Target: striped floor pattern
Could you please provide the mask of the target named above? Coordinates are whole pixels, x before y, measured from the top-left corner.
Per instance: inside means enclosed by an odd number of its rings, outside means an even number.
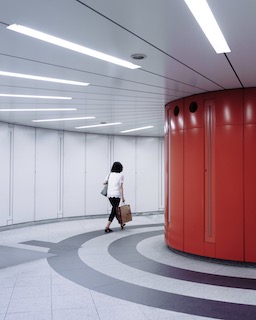
[[[256,268],[250,267],[229,265],[200,260],[171,251],[164,242],[162,214],[154,216],[138,216],[121,231],[113,222],[114,233],[104,234],[104,222],[103,218],[50,224],[46,226],[36,226],[9,231],[13,234],[18,233],[17,243],[9,243],[4,235],[7,231],[1,233],[1,242],[0,251],[10,252],[14,250],[21,252],[15,255],[21,260],[14,262],[6,252],[5,262],[0,270],[0,319],[35,319],[39,320],[52,319],[95,319],[99,320],[132,319],[140,320],[163,319],[191,320],[198,319],[226,319],[231,320],[256,319]],[[34,297],[26,297],[28,288],[32,289],[38,296],[37,304],[47,305],[45,311],[39,312],[37,308],[29,307]],[[1,279],[8,273],[15,273],[16,281],[10,288]],[[7,307],[1,306],[1,298],[11,288],[12,292]],[[35,274],[35,267],[41,265],[39,272]],[[28,307],[19,307],[22,301]],[[6,261],[10,260],[10,266]],[[24,277],[28,283],[24,283]]]

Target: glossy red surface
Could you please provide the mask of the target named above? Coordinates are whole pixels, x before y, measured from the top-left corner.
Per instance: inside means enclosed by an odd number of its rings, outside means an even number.
[[[170,130],[166,134],[166,143],[168,152],[166,156],[166,212],[165,237],[168,245],[176,249],[190,253],[222,259],[252,262],[256,262],[255,230],[256,226],[256,134],[256,88],[229,90],[198,95],[189,97],[169,103],[166,107],[169,126]],[[179,114],[174,115],[174,109],[179,105]],[[190,102],[197,103],[197,108]]]

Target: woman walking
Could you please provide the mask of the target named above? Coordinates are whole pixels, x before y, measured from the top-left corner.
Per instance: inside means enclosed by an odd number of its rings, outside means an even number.
[[[119,162],[114,162],[112,166],[110,174],[108,176],[103,183],[103,184],[107,184],[108,182],[108,187],[107,196],[112,206],[111,212],[108,219],[108,222],[105,228],[105,232],[108,233],[113,231],[110,227],[111,224],[115,216],[116,218],[117,216],[117,209],[120,203],[120,202],[122,198],[122,202],[125,202],[124,195],[124,190],[123,186],[124,178],[123,174],[121,172],[123,171],[123,167],[121,163]],[[125,227],[124,226],[121,222],[121,228]]]

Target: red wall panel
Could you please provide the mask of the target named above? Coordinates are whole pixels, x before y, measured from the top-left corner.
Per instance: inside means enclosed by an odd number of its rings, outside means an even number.
[[[243,188],[243,130],[242,126],[221,126],[216,129],[216,189],[215,193],[216,209],[216,257],[218,258],[232,260],[239,260],[243,261]]]
[[[183,178],[183,131],[176,132],[171,132],[170,137],[170,142],[171,146],[170,151],[170,173],[169,175],[170,179],[169,183],[170,187],[170,195],[169,193],[170,200],[169,233],[170,245],[174,248],[180,250],[184,250],[183,235]]]
[[[243,106],[242,91],[232,91],[222,92],[218,94],[215,100],[216,112],[216,141],[215,154],[216,160],[215,164],[216,176],[216,182],[215,186],[216,190],[216,246],[216,258],[235,260],[244,260],[243,225],[243,133]]]
[[[254,88],[248,88],[243,90],[244,98],[244,123],[247,124],[256,124],[256,89]]]
[[[216,107],[215,111],[216,115],[216,126],[222,126],[241,124],[243,123],[243,94],[241,90],[231,90],[229,91],[223,91],[216,93],[215,102]]]
[[[185,126],[184,135],[184,250],[191,253],[200,255],[204,255],[204,247],[203,243],[204,237],[204,128],[203,130],[204,122],[203,101],[197,97],[194,99],[185,99],[184,110],[184,122]],[[191,112],[189,104],[197,102],[197,109],[195,112]]]
[[[168,145],[169,153],[168,169],[169,173],[168,189],[169,197],[169,210],[168,215],[166,218],[168,222],[168,228],[167,232],[168,234],[169,245],[178,250],[184,250],[183,243],[183,172],[183,125],[184,121],[183,110],[183,100],[179,100],[172,104],[169,105],[169,130],[170,128],[169,137],[169,147]]]
[[[204,254],[204,202],[204,133],[202,128],[197,128],[193,129],[185,130],[184,135],[184,250],[191,253],[200,255]]]
[[[244,223],[245,237],[245,260],[251,262],[256,262],[256,242],[255,237],[256,231],[256,195],[255,197],[256,189],[256,170],[255,166],[256,162],[256,91],[252,89],[246,89],[244,92],[244,123],[245,121],[244,130],[244,205],[245,219]]]
[[[256,124],[247,124],[244,129],[244,160],[245,164],[244,169],[244,194],[245,204],[244,208],[245,214],[245,259],[251,262],[256,261],[256,172],[255,168],[256,162]]]

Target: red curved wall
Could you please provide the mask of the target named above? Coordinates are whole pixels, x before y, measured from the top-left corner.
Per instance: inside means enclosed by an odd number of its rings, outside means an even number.
[[[214,258],[250,262],[256,262],[256,119],[256,88],[229,90],[197,95],[174,101],[166,105],[165,120],[165,195],[165,238],[168,246],[181,251]],[[195,105],[196,101],[196,110],[190,107]]]

